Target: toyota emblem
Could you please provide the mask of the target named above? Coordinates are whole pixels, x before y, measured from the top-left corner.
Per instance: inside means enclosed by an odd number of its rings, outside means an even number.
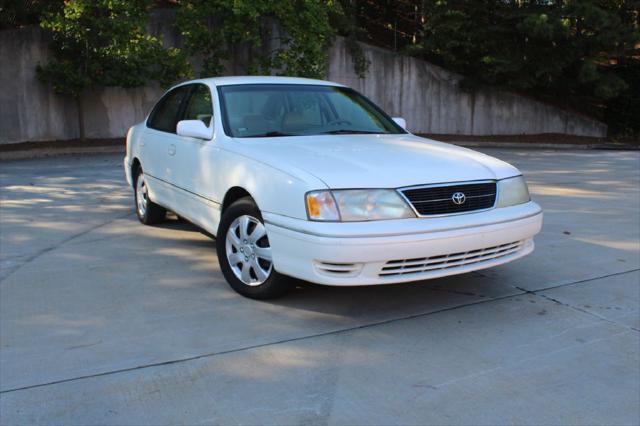
[[[464,193],[460,192],[455,192],[452,196],[452,200],[454,204],[459,205],[461,205],[465,203],[466,199],[466,197]]]

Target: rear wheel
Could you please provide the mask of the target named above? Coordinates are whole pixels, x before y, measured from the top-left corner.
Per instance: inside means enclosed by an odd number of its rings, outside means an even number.
[[[141,168],[138,168],[134,182],[136,211],[138,219],[144,224],[150,225],[153,224],[158,223],[164,220],[166,215],[166,209],[152,202],[149,198],[147,185],[144,173]]]
[[[256,299],[266,299],[280,296],[290,288],[290,279],[274,270],[271,247],[259,209],[250,197],[245,197],[233,203],[223,214],[216,240],[217,252],[221,269],[227,281],[234,290],[244,296]]]

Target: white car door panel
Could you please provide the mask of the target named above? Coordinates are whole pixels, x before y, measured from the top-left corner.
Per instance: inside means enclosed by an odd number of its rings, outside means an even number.
[[[215,141],[177,135],[174,144],[170,145],[169,172],[178,195],[175,205],[175,211],[210,232],[215,234],[219,220],[220,212],[219,199],[213,189],[209,174],[212,169],[212,162],[216,155]],[[181,120],[201,120],[208,126],[212,126],[213,107],[210,89],[204,84],[195,84],[192,89],[186,101]]]
[[[211,141],[206,141],[193,138],[182,137],[176,148],[176,152],[171,161],[172,171],[176,185],[176,190],[179,194],[179,201],[176,205],[176,212],[210,232],[215,234],[220,215],[220,202],[213,188],[213,183],[207,180],[212,170],[212,160],[216,155],[217,150]]]
[[[184,99],[191,89],[191,85],[178,87],[168,92],[158,103],[150,115],[145,129],[144,144],[141,149],[141,161],[144,172],[149,178],[148,190],[151,199],[162,206],[173,210],[176,204],[176,197],[173,186],[175,179],[171,165],[172,159],[176,153],[176,146],[180,138],[175,132],[177,123],[182,112]]]

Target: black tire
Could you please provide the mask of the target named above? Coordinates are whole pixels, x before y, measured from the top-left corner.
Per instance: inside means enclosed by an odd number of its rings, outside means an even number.
[[[251,267],[251,279],[256,279],[256,283],[247,284],[238,277],[232,268],[227,252],[227,239],[230,227],[245,215],[258,220],[264,227],[264,221],[257,206],[251,197],[245,197],[232,203],[223,213],[216,238],[216,246],[220,267],[225,278],[231,287],[238,293],[246,297],[254,299],[271,299],[281,296],[290,289],[292,280],[276,271],[271,263],[269,277],[261,282],[253,267]],[[263,237],[255,241],[256,247],[270,249],[266,232]],[[242,257],[250,250],[255,250],[247,247],[246,242],[243,246],[246,250],[243,255],[237,251],[231,254],[232,258],[236,254]],[[265,268],[268,263],[258,255],[254,262],[262,261],[259,267]],[[239,266],[249,262],[237,263],[233,268],[240,273]],[[231,231],[240,239],[237,228]],[[254,231],[259,225],[254,222]],[[230,243],[234,247],[230,250],[237,250],[235,245]]]
[[[150,225],[162,222],[166,216],[166,209],[159,205],[151,201],[148,197],[146,189],[146,185],[143,172],[141,167],[138,167],[135,174],[134,181],[134,197],[136,214],[141,223],[146,225]],[[145,197],[144,210],[139,202],[140,195]],[[143,185],[145,185],[145,189],[142,192],[138,187],[139,181]]]

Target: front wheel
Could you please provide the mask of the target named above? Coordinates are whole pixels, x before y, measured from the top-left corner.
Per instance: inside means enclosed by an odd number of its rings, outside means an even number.
[[[224,276],[232,288],[241,295],[256,299],[265,299],[278,297],[287,291],[290,286],[288,277],[281,275],[274,269],[271,247],[259,209],[250,197],[245,197],[235,202],[226,209],[222,217],[216,240],[216,245],[219,262]]]

